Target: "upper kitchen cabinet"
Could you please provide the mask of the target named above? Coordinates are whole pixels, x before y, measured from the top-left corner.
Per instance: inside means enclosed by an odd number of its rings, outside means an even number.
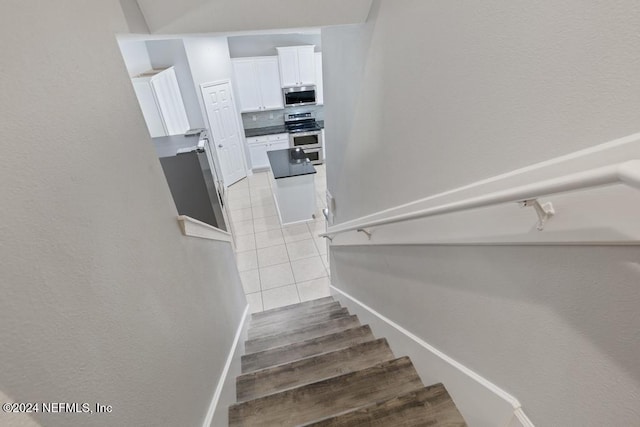
[[[233,59],[232,62],[241,112],[251,112],[280,109],[284,108],[280,82],[278,61],[278,57],[255,57],[249,58]]]
[[[280,80],[282,88],[296,86],[315,85],[315,66],[314,45],[307,46],[281,47],[277,48],[280,67]]]
[[[170,67],[162,70],[155,69],[137,76],[132,79],[133,86],[151,137],[157,137],[184,134],[190,127],[174,68]]]
[[[319,53],[315,53],[315,69],[316,91],[316,105],[323,105],[323,88],[322,65],[322,53],[318,52]]]

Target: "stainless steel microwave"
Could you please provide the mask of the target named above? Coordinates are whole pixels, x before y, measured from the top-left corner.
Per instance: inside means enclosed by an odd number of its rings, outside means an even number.
[[[284,106],[295,106],[312,105],[316,104],[316,86],[302,86],[300,87],[295,87],[283,88]]]

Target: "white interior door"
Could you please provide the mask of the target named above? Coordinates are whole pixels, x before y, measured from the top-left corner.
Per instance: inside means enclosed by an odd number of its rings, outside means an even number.
[[[231,86],[229,82],[211,84],[203,84],[201,88],[213,146],[216,151],[225,187],[230,185],[247,176],[246,172],[242,139],[238,125],[236,109],[231,94]]]

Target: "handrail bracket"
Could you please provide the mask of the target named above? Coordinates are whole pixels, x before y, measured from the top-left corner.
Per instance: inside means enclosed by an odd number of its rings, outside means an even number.
[[[555,213],[555,211],[551,202],[549,202],[542,204],[536,199],[528,199],[530,200],[519,201],[521,207],[527,207],[532,206],[535,210],[538,217],[538,221],[537,230],[542,231],[546,223]]]
[[[356,230],[358,231],[356,232],[361,232],[367,235],[369,241],[370,239],[371,241],[372,234],[371,232],[366,230],[367,229],[361,228]]]
[[[323,237],[327,239],[331,242],[333,241],[333,237],[331,237],[327,235],[322,235],[319,237]]]

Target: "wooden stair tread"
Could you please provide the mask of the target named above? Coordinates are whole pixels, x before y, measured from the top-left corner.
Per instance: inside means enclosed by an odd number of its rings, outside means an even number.
[[[400,394],[404,394],[424,386],[423,385],[409,358],[404,357],[375,365],[371,367],[310,384],[245,402],[232,405],[229,410],[229,426],[264,426],[269,425],[292,426],[317,420],[348,409],[362,406],[372,401],[386,400]]]
[[[288,330],[299,329],[305,326],[323,322],[337,318],[349,316],[348,309],[337,306],[339,308],[328,311],[324,311],[319,313],[311,313],[301,318],[285,319],[275,323],[262,325],[255,327],[251,327],[248,331],[248,339],[251,339],[276,335]]]
[[[239,376],[236,380],[237,401],[245,401],[295,387],[366,368],[387,360],[392,360],[394,356],[386,340],[380,339],[358,344],[338,350],[253,372]]]
[[[244,355],[241,358],[242,372],[245,373],[285,363],[331,351],[337,350],[374,339],[374,337],[369,326],[364,325],[321,336],[290,344]]]
[[[310,306],[306,306],[292,309],[285,311],[275,312],[270,315],[255,319],[253,317],[250,321],[250,329],[256,327],[281,322],[287,320],[291,320],[299,318],[303,318],[309,315],[334,310],[338,308],[342,308],[339,302],[333,301],[328,303]]]
[[[333,297],[330,296],[304,302],[275,308],[252,314],[251,318],[252,321],[261,319],[266,318],[273,315],[277,313],[290,311],[298,309],[302,309],[319,305],[335,302]]]
[[[370,404],[339,415],[329,417],[319,421],[305,424],[306,427],[346,427],[363,425],[370,426],[416,427],[423,426],[456,427],[465,427],[466,423],[443,385],[439,383],[383,401]]]
[[[309,325],[302,328],[262,338],[258,338],[247,340],[245,344],[245,352],[252,353],[300,341],[318,337],[361,325],[356,315],[351,315],[334,319],[321,323]]]

